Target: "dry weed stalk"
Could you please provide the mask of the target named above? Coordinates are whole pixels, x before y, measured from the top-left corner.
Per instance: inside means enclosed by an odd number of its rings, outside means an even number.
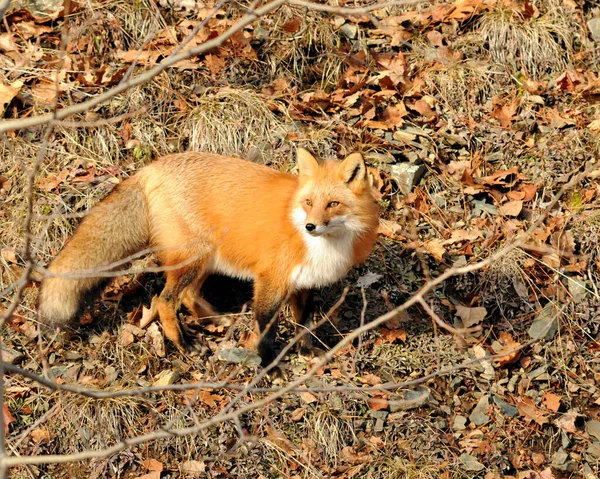
[[[438,277],[429,281],[412,297],[400,306],[368,323],[361,322],[361,326],[344,338],[315,363],[306,373],[285,385],[271,388],[260,388],[255,386],[299,339],[310,331],[304,331],[286,346],[273,365],[263,370],[249,385],[242,387],[231,384],[226,380],[219,383],[203,383],[144,388],[134,390],[105,392],[59,384],[12,365],[5,364],[0,356],[0,390],[3,386],[4,372],[18,373],[54,390],[64,390],[93,399],[139,396],[151,392],[170,390],[198,389],[204,387],[233,389],[239,391],[227,408],[210,418],[197,421],[194,426],[157,430],[127,439],[100,450],[80,451],[72,454],[36,456],[11,456],[7,455],[4,418],[0,414],[0,477],[6,477],[8,468],[12,466],[70,462],[109,456],[117,452],[142,443],[170,437],[181,437],[199,433],[215,425],[231,421],[239,426],[240,416],[265,407],[287,394],[302,391],[318,392],[319,388],[303,387],[310,378],[333,358],[336,353],[365,333],[393,318],[399,313],[416,304],[426,307],[425,296],[436,287],[453,276],[473,272],[488,266],[524,243],[532,232],[539,226],[564,193],[575,185],[586,175],[588,171],[574,175],[561,189],[523,236],[486,259],[466,266],[451,268]],[[151,70],[130,78],[108,91],[81,103],[47,114],[21,119],[0,122],[0,133],[34,126],[45,125],[46,133],[33,165],[28,173],[26,191],[28,206],[25,228],[24,260],[25,267],[14,288],[14,296],[8,308],[0,317],[0,327],[10,317],[17,307],[35,266],[31,253],[31,222],[33,218],[34,180],[47,148],[52,130],[70,115],[84,112],[133,87],[146,82],[177,62],[220,46],[229,38],[264,15],[273,11],[286,3],[314,10],[345,15],[364,13],[394,5],[416,3],[418,0],[403,0],[380,3],[362,7],[345,8],[299,0],[274,0],[248,12],[231,28],[218,37],[199,46],[182,52],[175,52]],[[480,360],[476,359],[471,362],[435,372],[422,378],[407,382],[370,388],[359,388],[363,391],[394,389],[399,387],[419,384],[433,377],[474,364]],[[266,392],[265,397],[246,403],[241,401],[253,392]],[[337,388],[329,387],[322,391],[347,391],[355,388]],[[432,318],[440,325],[441,320],[431,311]],[[501,357],[515,352],[509,351],[494,357]],[[0,394],[0,410],[4,404]],[[528,347],[528,342],[517,349]],[[103,273],[95,270],[96,275]]]

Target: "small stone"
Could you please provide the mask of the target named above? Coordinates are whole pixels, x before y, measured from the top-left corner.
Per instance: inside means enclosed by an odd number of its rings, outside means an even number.
[[[476,425],[482,425],[486,423],[490,420],[489,416],[485,414],[488,410],[489,406],[489,402],[490,396],[486,394],[481,397],[478,403],[474,409],[469,416],[469,420]]]
[[[454,419],[453,425],[452,428],[453,430],[458,431],[466,429],[467,418],[463,416],[459,415],[457,415]]]
[[[391,177],[398,185],[403,194],[408,195],[422,178],[427,169],[425,165],[417,165],[409,163],[401,163],[389,166],[389,170]]]
[[[17,351],[2,344],[2,359],[5,363],[14,365],[19,363],[25,358],[24,354]]]
[[[152,385],[155,386],[165,386],[173,384],[181,377],[181,373],[176,370],[164,370],[157,375]]]
[[[530,327],[528,331],[529,336],[533,339],[542,339],[549,340],[555,335],[558,330],[558,315],[555,308],[550,302],[544,309],[538,313],[537,318]]]
[[[493,397],[493,402],[501,409],[504,415],[510,417],[514,417],[518,414],[518,410],[516,407],[509,404],[507,402],[496,396]]]
[[[590,19],[587,23],[588,28],[592,37],[596,42],[600,42],[600,17],[597,17]]]
[[[480,471],[484,469],[484,466],[479,462],[478,462],[476,458],[468,454],[464,453],[459,456],[459,462],[464,470],[471,471]]]
[[[349,39],[351,39],[351,40],[356,38],[358,33],[358,29],[357,25],[349,24],[350,23],[346,23],[340,27],[340,32]]]

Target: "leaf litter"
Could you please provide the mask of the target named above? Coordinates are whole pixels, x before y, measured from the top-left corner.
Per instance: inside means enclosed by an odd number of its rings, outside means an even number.
[[[58,129],[53,157],[36,178],[36,214],[47,215],[60,203],[79,214],[150,158],[191,145],[227,153],[251,153],[258,159],[291,170],[292,145],[303,145],[327,156],[342,156],[358,148],[365,152],[382,214],[380,245],[364,269],[352,272],[346,283],[353,287],[332,328],[319,334],[328,346],[359,324],[363,287],[367,300],[367,319],[383,314],[415,293],[430,274],[433,278],[451,265],[465,265],[486,257],[525,232],[569,175],[598,156],[597,109],[584,101],[598,94],[598,73],[588,49],[574,54],[571,38],[564,32],[571,16],[582,26],[592,13],[573,9],[570,2],[552,2],[552,8],[528,2],[462,0],[345,19],[290,9],[249,27],[209,53],[190,57],[147,86],[89,113],[101,119],[129,112],[127,105],[153,104],[145,118],[130,118],[101,132],[101,142]],[[554,208],[523,247],[482,273],[453,278],[429,296],[438,316],[457,327],[483,326],[485,334],[462,338],[433,333],[428,316],[418,308],[342,350],[308,385],[357,386],[359,392],[289,394],[268,413],[272,425],[264,426],[266,410],[243,419],[244,434],[263,438],[253,450],[243,445],[235,462],[222,453],[233,449],[239,438],[227,425],[214,426],[207,441],[171,439],[157,449],[152,463],[141,449],[116,456],[95,471],[97,478],[111,470],[182,474],[228,476],[245,467],[266,478],[281,470],[289,477],[409,477],[417,469],[423,477],[458,477],[452,465],[491,477],[584,477],[597,463],[597,360],[598,194],[597,176],[591,175]],[[5,119],[24,117],[97,94],[118,83],[134,63],[138,72],[161,61],[206,18],[211,5],[183,2],[159,2],[160,20],[149,14],[138,18],[140,31],[132,31],[112,5],[103,5],[93,23],[87,5],[73,5],[74,18],[56,11],[42,16],[21,9],[8,11],[0,36],[3,75],[0,81],[0,108]],[[127,316],[130,324],[110,323],[104,335],[83,333],[80,341],[50,347],[50,370],[56,381],[110,388],[177,384],[208,379],[222,367],[236,384],[246,384],[256,373],[249,322],[233,320],[231,328],[200,328],[211,354],[198,361],[171,352],[149,306],[158,279],[152,277],[133,293],[128,282],[114,281],[87,318]],[[32,429],[19,454],[67,452],[70,447],[88,448],[90,430],[99,430],[96,447],[171,421],[191,425],[222,410],[234,396],[228,390],[202,390],[113,403],[123,423],[80,402],[83,425],[77,433],[64,421]],[[7,151],[8,167],[0,170],[0,219],[10,221],[2,232],[1,288],[9,284],[23,263],[18,250],[23,187],[14,153]],[[37,399],[30,382],[12,376],[5,392],[4,424],[10,439],[20,433],[57,399]],[[460,372],[434,378],[428,385],[433,400],[421,401],[416,408],[392,408],[402,390],[360,394],[360,388],[375,387],[422,376],[475,358],[479,361]],[[6,340],[19,354],[32,348],[38,333],[25,308],[11,316]],[[224,114],[242,103],[271,122],[259,134],[234,143],[228,131],[244,132],[240,114]],[[197,31],[185,48],[191,48],[229,29],[239,11],[219,12]],[[73,224],[53,219],[48,239],[35,254],[45,261],[58,250]],[[424,165],[422,178],[393,177],[391,164]],[[62,62],[57,62],[60,31],[69,24],[82,33],[68,40]],[[27,147],[32,138],[18,132],[10,137],[22,158],[35,157]],[[292,354],[283,371],[290,377],[303,373],[309,365]],[[496,43],[502,34],[520,54],[522,67]],[[113,155],[88,152],[114,141]],[[323,304],[336,302],[334,290],[319,292]],[[539,59],[555,53],[555,44],[564,49],[542,68]],[[188,125],[204,114],[203,129]],[[183,446],[190,455],[184,461],[177,453]],[[574,24],[572,35],[587,38]],[[135,42],[153,31],[148,42]],[[400,182],[411,190],[400,195]],[[26,368],[40,368],[28,358]],[[268,378],[263,385],[282,384]],[[536,342],[515,352],[532,338]]]

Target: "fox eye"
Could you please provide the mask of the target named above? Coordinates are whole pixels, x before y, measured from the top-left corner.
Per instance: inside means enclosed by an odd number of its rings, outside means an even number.
[[[332,201],[330,202],[329,202],[327,206],[328,208],[331,207],[331,208],[339,206],[340,203],[337,201]]]
[[[310,199],[306,199],[305,202],[307,206],[312,206],[312,200]]]

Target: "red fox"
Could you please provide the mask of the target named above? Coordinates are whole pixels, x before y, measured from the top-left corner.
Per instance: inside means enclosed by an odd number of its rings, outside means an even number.
[[[78,272],[112,264],[146,248],[151,248],[165,268],[166,284],[161,294],[153,302],[166,336],[182,351],[188,350],[176,312],[182,304],[199,318],[217,314],[200,295],[201,284],[210,273],[217,273],[254,282],[254,311],[261,338],[257,347],[263,366],[271,363],[275,356],[276,317],[283,302],[289,298],[294,319],[298,325],[307,325],[313,312],[309,290],[332,284],[342,278],[350,268],[364,261],[375,244],[378,224],[378,206],[372,194],[364,161],[359,153],[350,154],[343,162],[331,160],[319,162],[305,149],[297,149],[298,177],[234,157],[191,152],[166,156],[150,164],[119,185],[84,218],[74,235],[48,268],[49,275],[42,281],[39,302],[39,314],[41,322],[54,327],[65,326],[78,315],[87,293],[102,282],[99,277],[83,277]]]

